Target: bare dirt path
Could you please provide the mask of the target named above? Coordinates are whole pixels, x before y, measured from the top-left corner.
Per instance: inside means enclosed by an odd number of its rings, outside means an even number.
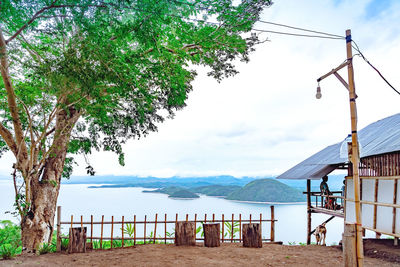
[[[152,245],[141,245],[134,247],[101,251],[97,250],[86,253],[78,254],[55,253],[38,256],[20,256],[12,260],[5,261],[0,259],[0,266],[102,266],[188,266],[192,267],[197,266],[222,266],[226,267],[239,266],[332,266],[336,267],[343,266],[341,250],[336,247],[310,246],[289,246],[266,244],[261,248],[245,248],[240,244],[223,244],[217,248],[207,248],[199,244],[195,247],[178,247],[172,244],[168,245],[158,244]],[[400,266],[399,264],[380,259],[365,257],[365,266]]]

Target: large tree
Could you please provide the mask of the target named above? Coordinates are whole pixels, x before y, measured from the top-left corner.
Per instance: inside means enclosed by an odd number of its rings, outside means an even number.
[[[123,143],[130,138],[137,138],[157,129],[157,124],[174,115],[175,111],[184,107],[198,65],[209,67],[209,75],[219,80],[236,73],[232,60],[248,61],[248,54],[259,41],[257,35],[251,33],[252,26],[258,19],[263,7],[270,5],[270,0],[90,0],[0,0],[0,54],[1,66],[0,97],[0,155],[9,150],[15,157],[14,172],[13,176],[16,194],[16,207],[21,218],[21,226],[23,247],[30,251],[35,251],[41,243],[50,241],[54,223],[54,218],[61,177],[70,177],[75,154],[89,155],[93,149],[116,152],[120,164],[124,165]],[[94,172],[89,165],[88,173]],[[17,182],[19,176],[23,184]]]

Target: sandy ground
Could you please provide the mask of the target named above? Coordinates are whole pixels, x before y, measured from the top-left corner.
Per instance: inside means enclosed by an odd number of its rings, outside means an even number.
[[[37,256],[19,256],[12,260],[0,260],[0,266],[117,266],[227,266],[225,267],[239,266],[343,266],[341,250],[336,247],[326,247],[313,245],[309,246],[286,246],[280,245],[264,244],[263,248],[245,248],[240,244],[231,244],[227,243],[215,248],[207,248],[199,244],[195,247],[179,247],[172,244],[166,245],[160,244],[140,245],[135,247],[123,248],[102,251],[98,250],[85,253],[77,254],[56,253]],[[400,263],[390,262],[377,258],[365,257],[365,266],[400,266]]]

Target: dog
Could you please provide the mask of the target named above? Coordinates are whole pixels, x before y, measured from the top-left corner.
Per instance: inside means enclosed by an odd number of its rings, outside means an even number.
[[[322,225],[317,226],[314,232],[314,233],[316,240],[317,245],[320,245],[325,246],[326,244],[325,245],[326,231],[327,233],[326,226],[325,228],[326,223],[320,224]],[[322,245],[321,243],[322,240]]]

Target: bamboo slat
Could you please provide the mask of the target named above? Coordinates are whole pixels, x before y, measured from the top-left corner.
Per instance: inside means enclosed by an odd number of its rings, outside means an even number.
[[[157,224],[157,220],[158,214],[156,213],[155,217],[155,221],[154,226],[155,224],[154,229],[154,235],[153,244],[154,244],[156,240],[156,236]]]
[[[124,247],[124,216],[122,216],[121,232],[122,239],[121,243],[122,241],[122,247]]]
[[[145,215],[144,224],[144,244],[146,244],[146,227],[147,215]]]
[[[224,240],[224,214],[222,214],[222,240],[221,240],[223,244]]]
[[[101,250],[103,247],[102,248],[103,233],[103,229],[104,215],[102,215],[101,228],[101,235],[100,244]]]
[[[165,213],[164,228],[165,233],[164,236],[164,242],[166,245],[167,241],[167,214]]]
[[[113,237],[114,223],[114,216],[112,216],[111,219],[112,222],[111,227],[111,245],[110,243],[112,249],[113,247]]]
[[[136,215],[134,215],[134,247],[136,244],[136,228],[137,230],[136,223]]]

